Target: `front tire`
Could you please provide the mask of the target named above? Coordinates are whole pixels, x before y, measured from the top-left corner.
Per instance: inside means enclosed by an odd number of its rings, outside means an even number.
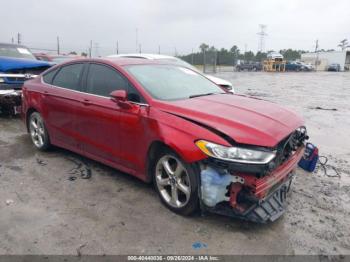
[[[167,208],[176,213],[183,215],[191,215],[199,208],[198,189],[199,184],[198,181],[198,174],[195,167],[186,163],[175,153],[168,149],[164,149],[157,156],[152,169],[154,185],[157,192],[162,202]]]
[[[28,128],[29,126],[29,132],[33,143],[36,148],[43,151],[47,150],[50,146],[50,141],[49,137],[48,132],[44,123],[44,121],[40,113],[36,112],[33,112],[29,117]]]

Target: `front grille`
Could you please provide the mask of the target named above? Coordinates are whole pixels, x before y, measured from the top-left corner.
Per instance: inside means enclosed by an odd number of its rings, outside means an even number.
[[[23,82],[28,79],[24,78],[25,77],[6,77],[6,78],[7,81],[5,81],[9,83],[14,82]]]

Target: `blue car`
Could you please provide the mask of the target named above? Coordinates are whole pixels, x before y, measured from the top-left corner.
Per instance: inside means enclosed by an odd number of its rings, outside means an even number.
[[[35,77],[53,65],[52,63],[37,60],[29,50],[29,49],[22,45],[0,43],[0,114],[6,114],[11,115],[20,113],[21,95],[21,89],[24,81]]]

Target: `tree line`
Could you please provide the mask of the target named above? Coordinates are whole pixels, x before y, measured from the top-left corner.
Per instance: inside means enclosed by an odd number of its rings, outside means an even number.
[[[235,44],[229,49],[222,48],[218,49],[213,46],[210,46],[204,43],[199,46],[200,52],[195,52],[185,55],[178,57],[190,63],[197,65],[202,65],[205,58],[207,63],[216,59],[217,65],[236,65],[238,60],[241,60],[247,62],[261,62],[267,58],[267,54],[272,51],[264,52],[259,52],[255,53],[251,51],[242,52]],[[309,52],[304,50],[295,50],[288,48],[290,49],[283,49],[279,51],[284,57],[287,61],[291,61],[296,60],[301,58],[301,54]],[[320,50],[321,51],[334,51],[333,49],[329,50],[324,50]]]

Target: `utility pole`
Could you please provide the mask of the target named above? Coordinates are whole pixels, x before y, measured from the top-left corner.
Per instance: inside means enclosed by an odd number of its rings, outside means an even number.
[[[139,53],[141,54],[142,53],[141,44],[139,44]]]
[[[58,35],[57,37],[57,53],[59,56],[60,52],[60,40]]]
[[[93,44],[92,40],[90,40],[89,53],[89,58],[93,57],[92,56],[92,44]]]
[[[138,41],[138,28],[136,28],[136,52],[139,50],[137,50],[139,46]]]
[[[158,47],[158,54],[160,54],[160,44]]]
[[[317,71],[318,63],[319,54],[318,50],[319,46],[318,38],[315,43],[315,50],[316,56],[315,67],[315,71]]]
[[[117,40],[116,47],[116,53],[119,54],[119,44]]]
[[[14,44],[14,38],[13,36],[11,40],[12,44]]]
[[[259,36],[258,49],[261,53],[264,52],[265,46],[265,38],[268,34],[265,31],[267,26],[262,24],[259,24],[260,31],[257,33]]]
[[[193,66],[194,62],[194,56],[193,49],[192,47],[191,54],[191,63]]]
[[[22,40],[21,42],[22,38],[21,40],[21,35],[19,32],[17,35],[17,43],[20,44],[21,44]]]

